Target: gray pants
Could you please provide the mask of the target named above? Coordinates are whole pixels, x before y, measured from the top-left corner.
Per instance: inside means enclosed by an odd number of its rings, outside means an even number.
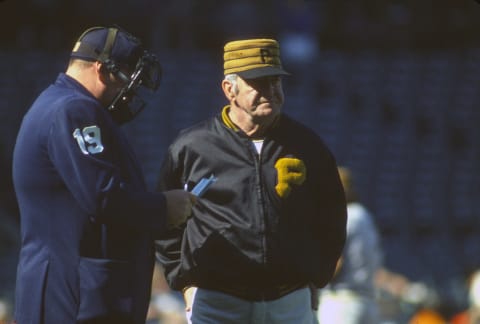
[[[281,324],[311,324],[315,323],[314,314],[311,307],[310,290],[307,288],[300,289],[278,299],[270,301],[250,302],[224,293],[198,288],[195,293],[193,299],[193,303],[191,311],[187,313],[188,324]]]

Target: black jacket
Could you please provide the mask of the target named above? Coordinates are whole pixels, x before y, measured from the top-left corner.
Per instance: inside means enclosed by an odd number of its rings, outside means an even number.
[[[344,244],[346,232],[346,204],[334,157],[318,136],[314,132],[285,115],[281,116],[265,138],[261,154],[257,153],[250,139],[240,131],[231,127],[226,112],[226,106],[223,114],[183,131],[170,147],[161,170],[159,189],[191,188],[203,178],[213,175],[218,179],[195,205],[192,217],[184,228],[170,232],[169,238],[157,242],[157,256],[164,267],[167,280],[172,288],[179,290],[191,284],[234,294],[238,291],[311,283],[321,288],[330,280]],[[275,165],[278,159],[292,157],[303,161],[306,168],[306,180],[300,185],[291,184],[290,193],[281,198],[276,188],[278,173]]]

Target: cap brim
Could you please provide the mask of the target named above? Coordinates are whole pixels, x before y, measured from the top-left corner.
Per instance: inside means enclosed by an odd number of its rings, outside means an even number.
[[[251,69],[246,71],[236,72],[235,73],[241,77],[243,79],[252,79],[270,76],[287,76],[291,74],[287,72],[281,68],[277,67],[269,66],[266,67],[263,67]]]

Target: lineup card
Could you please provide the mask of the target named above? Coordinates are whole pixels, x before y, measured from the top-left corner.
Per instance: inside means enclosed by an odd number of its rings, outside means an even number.
[[[192,190],[191,193],[195,195],[196,196],[201,197],[207,190],[210,185],[214,183],[217,179],[217,178],[212,175],[208,178],[202,178]]]

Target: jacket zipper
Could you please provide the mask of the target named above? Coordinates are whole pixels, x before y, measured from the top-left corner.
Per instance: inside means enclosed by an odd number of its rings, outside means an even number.
[[[257,194],[259,198],[261,214],[260,217],[261,224],[259,230],[263,232],[261,236],[262,242],[261,241],[262,247],[262,258],[263,266],[265,266],[267,262],[266,247],[267,246],[266,241],[267,241],[266,234],[267,236],[266,227],[266,213],[264,200],[263,187],[261,167],[262,163],[262,155],[263,149],[258,153],[254,147],[252,142],[250,140],[250,150],[253,154],[255,167],[256,176]]]

